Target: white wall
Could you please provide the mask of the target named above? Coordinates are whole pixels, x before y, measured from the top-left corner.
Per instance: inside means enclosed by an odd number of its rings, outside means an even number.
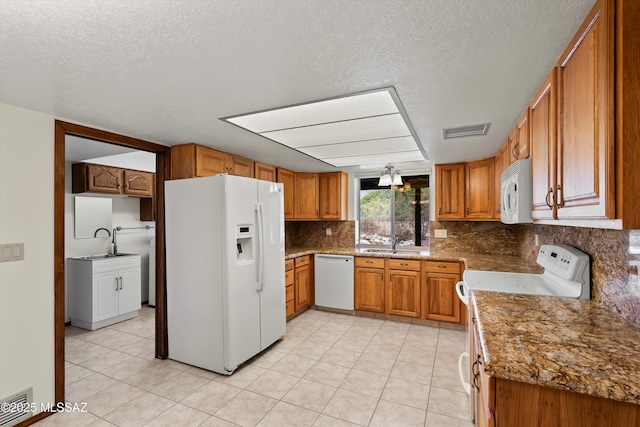
[[[71,185],[72,170],[70,161],[65,163],[65,258],[111,253],[111,238],[106,237],[106,233],[101,230],[100,235],[105,237],[90,239],[76,239],[74,233],[74,199],[76,195],[72,194]],[[148,274],[149,242],[155,235],[155,229],[148,230],[123,230],[117,233],[118,252],[140,254],[142,263],[142,290],[141,301],[148,301]],[[124,228],[145,226],[146,225],[155,226],[155,222],[140,222],[139,217],[139,199],[131,197],[112,197],[112,228],[119,226]],[[68,311],[68,284],[65,277],[65,322],[69,322]],[[66,274],[69,269],[65,269]]]
[[[0,104],[0,243],[25,243],[24,261],[0,263],[0,399],[33,386],[34,402],[54,402],[54,169],[54,117],[4,104]]]

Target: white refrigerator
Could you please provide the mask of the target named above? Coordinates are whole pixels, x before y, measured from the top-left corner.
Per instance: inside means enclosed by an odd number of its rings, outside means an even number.
[[[236,176],[218,175],[211,177],[167,181],[165,185],[167,308],[169,358],[226,375],[232,374],[238,366],[271,345],[286,333],[286,307],[285,298],[283,184]]]

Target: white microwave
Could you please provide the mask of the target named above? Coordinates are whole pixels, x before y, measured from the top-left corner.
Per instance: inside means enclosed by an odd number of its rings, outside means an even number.
[[[504,171],[501,176],[501,222],[505,224],[533,223],[532,212],[533,205],[532,198],[532,176],[531,157],[515,162]]]

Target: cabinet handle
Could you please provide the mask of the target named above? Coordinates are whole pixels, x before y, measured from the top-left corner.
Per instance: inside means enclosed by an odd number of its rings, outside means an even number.
[[[401,266],[407,266],[410,264],[406,263],[400,263]]]
[[[553,198],[554,204],[559,207],[562,207],[563,205],[563,200],[561,196],[561,192],[562,190],[560,185],[558,184],[555,192]]]
[[[470,211],[470,210],[467,206],[466,211],[466,215],[469,215]]]
[[[512,150],[512,157],[513,159],[517,159],[518,158],[518,154],[517,151],[519,147],[519,144],[515,144]]]
[[[119,288],[118,282],[118,278],[116,276],[115,281],[115,290],[117,291]]]
[[[448,267],[445,265],[438,265],[437,268],[441,268],[445,269]]]
[[[371,264],[374,262],[372,261],[366,261],[367,264]]]
[[[441,215],[442,213],[442,207],[439,207],[439,211],[438,214]]]
[[[477,382],[479,375],[479,363],[480,357],[479,354],[477,360],[473,363],[472,367],[473,381],[473,386],[479,391],[480,389],[477,383]],[[476,367],[478,367],[478,371],[476,371]]]
[[[122,277],[119,278],[120,282],[120,288],[118,289],[122,290],[122,286],[123,288],[122,283]]]
[[[545,198],[545,202],[550,209],[554,208],[550,201],[550,197],[554,192],[553,193],[553,188],[550,188]],[[555,204],[555,201],[554,202]]]

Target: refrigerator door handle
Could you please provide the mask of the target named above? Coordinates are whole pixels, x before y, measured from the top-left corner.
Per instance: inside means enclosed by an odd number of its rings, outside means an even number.
[[[256,287],[257,291],[261,291],[263,289],[264,273],[263,263],[264,261],[264,224],[263,217],[262,204],[257,202],[256,207],[257,218],[258,244],[258,258],[256,263],[257,273],[257,280]]]

